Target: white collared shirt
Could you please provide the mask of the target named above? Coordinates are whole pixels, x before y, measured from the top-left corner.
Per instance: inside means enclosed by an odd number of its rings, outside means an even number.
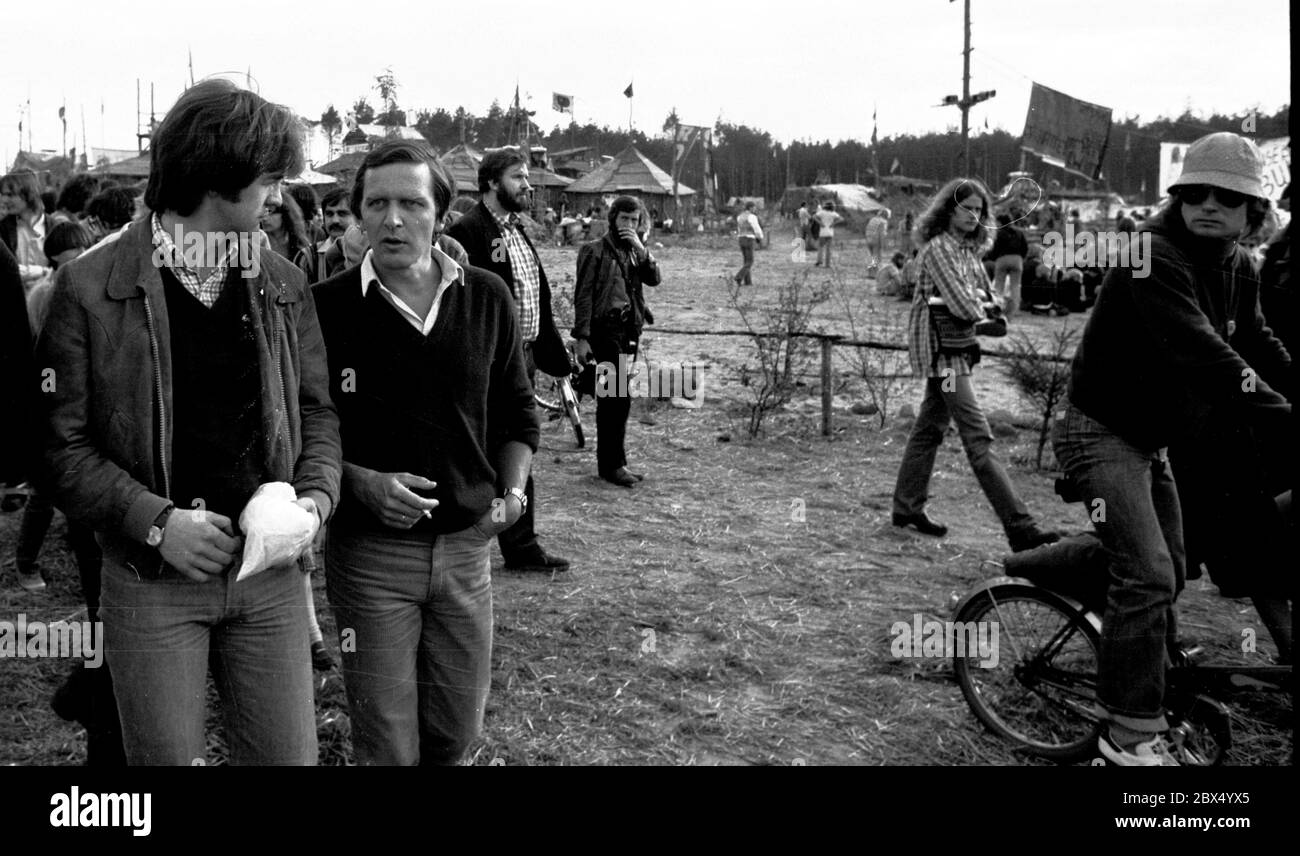
[[[417,330],[427,337],[436,323],[442,297],[447,288],[454,283],[464,284],[464,271],[462,267],[438,247],[433,245],[430,252],[442,271],[442,279],[436,289],[432,305],[427,315],[423,318],[398,296],[382,283],[373,264],[373,250],[368,250],[362,260],[360,273],[362,297],[366,296],[371,283],[377,284],[384,299],[391,305]]]

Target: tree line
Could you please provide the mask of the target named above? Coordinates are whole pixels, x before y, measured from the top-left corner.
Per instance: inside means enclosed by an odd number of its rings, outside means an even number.
[[[785,187],[831,182],[877,184],[879,175],[893,174],[939,183],[965,172],[999,188],[1023,162],[1018,137],[1000,129],[971,135],[971,168],[962,169],[963,142],[957,130],[881,138],[874,153],[869,143],[858,140],[777,142],[768,131],[719,120],[713,128],[712,161],[721,197],[758,196],[776,200]],[[677,123],[674,113],[648,135],[645,130],[572,123],[543,132],[535,121],[533,111],[494,100],[485,115],[478,116],[462,107],[417,110],[411,123],[440,153],[464,142],[481,150],[527,140],[552,152],[587,146],[590,159],[614,155],[632,143],[666,171],[671,171],[674,143],[660,134]],[[1195,116],[1189,109],[1176,118],[1160,117],[1144,122],[1136,115],[1113,123],[1099,181],[1094,183],[1042,164],[1033,155],[1024,156],[1024,167],[1041,179],[1055,179],[1066,189],[1108,188],[1135,203],[1148,204],[1157,200],[1160,142],[1188,142],[1213,131],[1242,132],[1245,115]],[[410,115],[396,105],[397,84],[389,70],[376,78],[381,103],[378,110],[361,97],[350,110],[361,123],[406,124]],[[1258,140],[1289,135],[1289,104],[1271,115],[1255,114],[1253,137]],[[697,189],[702,188],[703,154],[698,143],[682,167],[680,182]],[[327,134],[340,132],[343,122],[332,104],[320,118]]]

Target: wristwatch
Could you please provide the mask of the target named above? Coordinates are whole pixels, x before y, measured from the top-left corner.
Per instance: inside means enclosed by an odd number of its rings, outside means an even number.
[[[146,539],[147,545],[154,548],[158,548],[162,543],[164,536],[164,531],[169,515],[174,509],[174,504],[169,503],[157,517],[154,522],[149,528]]]
[[[506,491],[505,496],[514,496],[519,500],[521,507],[521,513],[526,512],[528,501],[525,492],[521,489],[517,487],[513,487]]]

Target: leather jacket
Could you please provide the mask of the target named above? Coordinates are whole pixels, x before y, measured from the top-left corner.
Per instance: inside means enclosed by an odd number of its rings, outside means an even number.
[[[154,264],[150,218],[143,218],[59,270],[46,323],[37,346],[47,417],[44,434],[45,477],[56,504],[73,519],[97,530],[105,556],[131,568],[142,577],[157,577],[163,563],[157,551],[145,545],[149,528],[169,503],[173,426],[172,366],[167,308],[160,271]],[[338,416],[329,396],[325,344],[303,272],[276,253],[263,251],[257,276],[245,279],[256,340],[260,376],[264,467],[275,479],[291,483],[299,494],[312,489],[323,494],[322,519],[327,519],[340,494],[341,450]]]

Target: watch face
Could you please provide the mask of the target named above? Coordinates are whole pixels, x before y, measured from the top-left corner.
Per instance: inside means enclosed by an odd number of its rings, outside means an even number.
[[[156,547],[162,542],[163,530],[156,526],[151,526],[148,532],[146,541],[149,546]]]

